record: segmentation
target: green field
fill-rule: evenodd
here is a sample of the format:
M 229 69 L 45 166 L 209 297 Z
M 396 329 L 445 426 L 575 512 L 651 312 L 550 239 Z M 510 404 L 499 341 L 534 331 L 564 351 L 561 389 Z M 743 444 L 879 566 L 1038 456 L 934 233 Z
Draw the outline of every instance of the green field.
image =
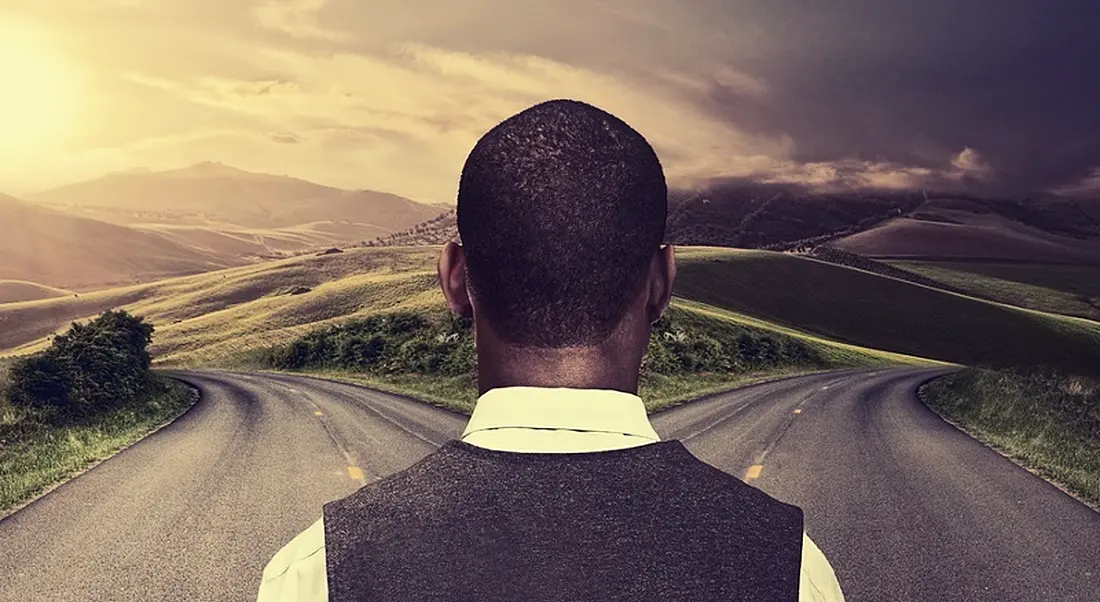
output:
M 797 256 L 760 251 L 685 249 L 681 254 L 676 289 L 677 296 L 855 345 L 968 365 L 1048 365 L 1083 374 L 1100 374 L 1100 323 L 989 302 Z
M 890 261 L 891 265 L 926 276 L 975 296 L 1021 307 L 1100 321 L 1100 266 L 1058 265 L 1036 264 L 905 261 Z

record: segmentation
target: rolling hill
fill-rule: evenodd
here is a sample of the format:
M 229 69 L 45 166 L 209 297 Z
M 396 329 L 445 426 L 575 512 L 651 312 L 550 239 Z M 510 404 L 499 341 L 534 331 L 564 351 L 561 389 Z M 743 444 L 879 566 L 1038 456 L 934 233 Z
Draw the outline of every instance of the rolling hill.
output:
M 21 280 L 0 280 L 0 304 L 68 296 L 74 294 L 70 291 Z
M 681 248 L 675 306 L 701 315 L 766 330 L 780 336 L 799 337 L 838 353 L 884 353 L 898 361 L 914 357 L 961 363 L 999 365 L 1046 363 L 1077 371 L 1096 371 L 1100 364 L 1100 323 L 997 304 L 859 270 L 782 253 L 711 248 Z M 247 355 L 254 348 L 286 342 L 314 328 L 386 310 L 405 308 L 434 312 L 446 311 L 434 276 L 437 246 L 352 249 L 335 255 L 300 257 L 70 297 L 0 305 L 0 353 L 41 348 L 47 337 L 73 320 L 91 317 L 108 308 L 117 306 L 148 317 L 158 328 L 153 350 L 159 363 L 204 364 Z
M 1100 321 L 1100 266 L 1078 265 L 1058 265 L 1034 263 L 1010 263 L 947 261 L 934 262 L 920 261 L 891 261 L 893 266 L 907 272 L 921 275 L 934 282 L 933 286 L 950 287 L 966 294 L 1022 307 Z
M 3 235 L 0 239 L 0 280 L 21 280 L 47 286 L 74 289 L 95 285 L 161 278 L 170 275 L 198 273 L 243 264 L 243 260 L 215 255 L 191 248 L 152 233 L 67 214 L 0 194 L 0 223 L 3 227 Z
M 1100 374 L 1100 322 L 1024 309 L 956 294 L 906 281 L 799 256 L 771 252 L 714 248 L 682 250 L 675 293 L 680 297 L 856 345 L 956 363 L 976 365 L 1050 365 L 1088 374 Z
M 849 191 L 842 193 L 817 193 L 798 186 L 718 182 L 696 190 L 670 191 L 666 241 L 673 244 L 749 248 L 766 248 L 866 229 L 885 220 L 902 214 L 919 205 L 922 199 L 920 191 L 887 192 L 883 191 Z
M 30 352 L 46 346 L 50 334 L 65 329 L 71 321 L 90 318 L 109 308 L 122 308 L 148 318 L 157 328 L 152 349 L 156 362 L 163 365 L 225 365 L 249 356 L 257 348 L 288 342 L 313 329 L 385 311 L 408 309 L 430 313 L 446 312 L 434 269 L 439 247 L 388 247 L 369 249 L 353 249 L 341 254 L 300 257 L 86 294 L 80 296 L 0 305 L 0 354 Z M 729 322 L 785 338 L 794 337 L 835 360 L 838 365 L 864 365 L 871 363 L 918 362 L 922 360 L 831 341 L 796 329 L 773 324 L 718 307 L 677 299 L 674 305 L 693 315 Z
M 219 347 L 237 349 L 279 338 L 282 330 L 300 331 L 297 327 L 355 315 L 360 311 L 408 302 L 405 297 L 427 290 L 428 266 L 434 265 L 436 248 L 361 250 L 323 256 L 309 255 L 219 271 L 85 293 L 79 296 L 0 305 L 0 353 L 43 345 L 47 336 L 66 327 L 73 321 L 89 318 L 111 308 L 124 308 L 145 316 L 159 329 L 154 348 L 160 360 L 178 353 L 210 351 L 217 355 Z
M 888 220 L 871 228 L 829 243 L 831 247 L 872 257 L 900 259 L 945 259 L 979 261 L 1008 261 L 1042 263 L 1100 265 L 1100 223 L 1093 222 L 1089 214 L 1063 205 L 1033 205 L 1028 213 L 1014 212 L 1011 206 L 1000 206 L 960 200 L 941 199 L 925 203 L 908 215 Z

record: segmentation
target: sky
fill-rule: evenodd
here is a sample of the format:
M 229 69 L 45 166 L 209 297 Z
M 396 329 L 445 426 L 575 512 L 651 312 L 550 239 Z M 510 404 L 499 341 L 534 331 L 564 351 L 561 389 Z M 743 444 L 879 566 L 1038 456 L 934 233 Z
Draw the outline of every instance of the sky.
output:
M 532 104 L 552 98 L 576 98 L 610 111 L 640 131 L 655 146 L 672 186 L 698 185 L 716 178 L 799 183 L 824 189 L 954 187 L 995 195 L 1047 190 L 1086 195 L 1100 190 L 1100 81 L 1093 72 L 1100 61 L 1100 7 L 1090 0 L 892 0 L 677 0 L 401 0 L 0 0 L 0 191 L 21 194 L 136 167 L 167 169 L 213 160 L 253 171 L 291 175 L 334 186 L 382 190 L 429 202 L 453 202 L 463 161 L 478 138 L 493 125 Z

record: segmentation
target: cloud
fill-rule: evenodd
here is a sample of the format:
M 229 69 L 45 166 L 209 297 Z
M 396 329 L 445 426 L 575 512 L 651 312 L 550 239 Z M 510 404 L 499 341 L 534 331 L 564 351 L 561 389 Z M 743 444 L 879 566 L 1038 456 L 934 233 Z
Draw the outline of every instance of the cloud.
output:
M 269 134 L 270 139 L 277 143 L 284 144 L 298 144 L 304 141 L 302 138 L 294 134 Z
M 1079 180 L 1068 184 L 1054 187 L 1048 192 L 1074 197 L 1080 197 L 1096 199 L 1100 199 L 1100 166 L 1096 166 L 1085 176 Z
M 534 55 L 460 52 L 406 42 L 371 55 L 342 52 L 321 55 L 283 50 L 259 50 L 254 57 L 256 64 L 284 75 L 279 79 L 241 80 L 209 76 L 177 80 L 139 73 L 127 74 L 130 81 L 166 92 L 191 102 L 250 117 L 268 129 L 289 129 L 319 144 L 340 148 L 339 152 L 374 156 L 381 152 L 406 162 L 406 168 L 369 163 L 356 170 L 365 182 L 373 182 L 392 190 L 405 186 L 438 201 L 452 198 L 462 163 L 478 138 L 495 124 L 527 106 L 552 98 L 577 98 L 609 110 L 637 128 L 651 141 L 664 161 L 670 181 L 688 181 L 717 174 L 740 173 L 753 166 L 784 157 L 791 152 L 791 140 L 744 135 L 732 128 L 716 127 L 714 119 L 675 89 L 653 89 L 629 78 L 573 66 Z M 727 71 L 721 77 L 758 94 L 763 88 Z M 400 174 L 408 174 L 408 183 L 394 181 Z
M 890 190 L 919 188 L 936 175 L 935 170 L 889 162 L 879 162 L 851 159 L 837 161 L 802 163 L 788 161 L 774 164 L 764 171 L 754 174 L 755 179 L 764 183 L 787 184 L 800 184 L 814 190 L 829 191 L 855 188 L 884 189 Z
M 325 55 L 269 49 L 258 51 L 253 60 L 282 75 L 280 79 L 240 80 L 215 76 L 176 80 L 129 73 L 129 80 L 168 92 L 188 101 L 253 118 L 265 129 L 294 130 L 294 136 L 266 134 L 270 141 L 321 151 L 329 158 L 301 169 L 327 183 L 350 181 L 338 165 L 354 166 L 352 173 L 367 185 L 433 201 L 452 200 L 461 164 L 477 139 L 500 120 L 539 101 L 560 97 L 578 98 L 613 112 L 642 132 L 656 148 L 672 186 L 694 186 L 718 178 L 749 178 L 766 183 L 800 184 L 819 190 L 860 188 L 899 189 L 936 185 L 942 187 L 989 176 L 991 170 L 977 150 L 967 147 L 937 167 L 846 157 L 822 161 L 797 161 L 797 143 L 789 134 L 771 137 L 743 132 L 724 124 L 695 99 L 722 86 L 750 99 L 766 99 L 770 92 L 765 83 L 728 68 L 706 75 L 667 71 L 656 74 L 670 85 L 659 89 L 633 78 L 586 69 L 531 55 L 459 52 L 407 42 L 371 55 L 340 52 Z
M 255 15 L 261 27 L 284 33 L 294 38 L 315 39 L 334 41 L 349 39 L 350 33 L 325 27 L 319 24 L 319 14 L 331 0 L 269 0 L 255 9 Z
M 955 172 L 951 172 L 950 177 L 958 179 L 970 177 L 982 180 L 989 180 L 993 175 L 993 169 L 983 160 L 977 150 L 967 147 L 951 160 L 951 165 L 955 168 Z
M 234 136 L 201 136 L 181 146 L 196 162 L 216 155 L 228 164 L 271 160 L 277 171 L 442 199 L 451 198 L 460 164 L 479 134 L 514 112 L 546 98 L 577 97 L 612 111 L 642 131 L 658 150 L 672 183 L 683 184 L 719 177 L 745 177 L 828 186 L 942 186 L 1011 193 L 1071 186 L 1090 180 L 1100 162 L 1100 113 L 1094 107 L 1100 84 L 1093 75 L 1100 39 L 1090 31 L 1100 7 L 1086 3 L 1008 3 L 995 9 L 953 0 L 932 0 L 908 5 L 867 0 L 804 6 L 712 0 L 562 0 L 555 2 L 492 0 L 379 2 L 364 0 L 104 0 L 4 0 L 5 13 L 49 31 L 60 55 L 87 75 L 73 144 L 62 152 L 0 157 L 0 188 L 11 179 L 44 181 L 91 169 L 74 162 L 89 148 L 133 150 L 129 164 L 147 164 L 140 142 L 232 130 Z M 276 141 L 292 133 L 302 139 L 295 145 Z

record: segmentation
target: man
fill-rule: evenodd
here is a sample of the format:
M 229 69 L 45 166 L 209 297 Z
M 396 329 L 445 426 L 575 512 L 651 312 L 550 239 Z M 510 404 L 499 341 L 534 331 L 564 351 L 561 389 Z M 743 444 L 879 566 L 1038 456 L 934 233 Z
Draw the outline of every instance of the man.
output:
M 579 101 L 557 100 L 536 105 L 495 126 L 478 142 L 465 163 L 459 186 L 457 217 L 462 244 L 447 243 L 438 264 L 441 287 L 451 310 L 474 321 L 480 398 L 460 440 L 452 440 L 411 467 L 324 506 L 322 519 L 288 544 L 265 569 L 258 602 L 403 600 L 440 602 L 664 600 L 723 601 L 841 601 L 843 596 L 827 559 L 804 533 L 802 512 L 695 458 L 678 440 L 659 441 L 637 392 L 640 366 L 653 326 L 670 302 L 675 271 L 673 247 L 663 246 L 668 192 L 659 159 L 643 137 L 615 116 Z

